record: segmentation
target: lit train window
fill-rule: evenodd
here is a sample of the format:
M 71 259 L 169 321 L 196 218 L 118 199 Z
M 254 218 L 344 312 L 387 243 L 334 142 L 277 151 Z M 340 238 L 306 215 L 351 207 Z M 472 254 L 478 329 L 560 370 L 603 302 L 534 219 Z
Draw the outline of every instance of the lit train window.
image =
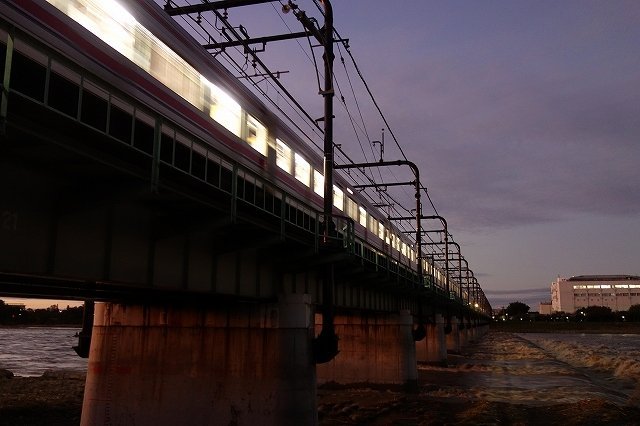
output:
M 47 0 L 52 4 L 127 58 L 148 72 L 166 86 L 195 106 L 200 108 L 202 104 L 202 97 L 199 73 L 178 55 L 142 26 L 117 2 L 113 0 L 77 0 L 73 2 L 62 0 Z
M 239 104 L 221 89 L 201 76 L 201 79 L 204 86 L 208 88 L 210 100 L 209 113 L 210 117 L 237 136 L 240 137 L 241 123 L 241 108 Z
M 132 61 L 149 73 L 151 68 L 152 47 L 156 41 L 154 36 L 150 32 L 140 25 L 136 25 L 135 30 Z
M 367 214 L 366 210 L 362 207 L 359 207 L 359 213 L 360 215 L 359 222 L 362 226 L 366 228 L 367 224 Z
M 265 126 L 260 123 L 257 119 L 246 113 L 246 132 L 245 139 L 249 144 L 250 146 L 263 155 L 266 156 L 267 150 L 267 131 Z
M 346 197 L 346 211 L 347 215 L 355 221 L 358 221 L 358 206 L 355 201 L 348 197 Z
M 385 237 L 385 228 L 383 224 L 381 223 L 379 223 L 378 236 L 380 239 L 384 241 Z
M 50 3 L 119 52 L 124 55 L 129 59 L 133 59 L 133 47 L 134 43 L 133 28 L 137 23 L 134 17 L 116 1 L 112 0 L 78 0 L 74 1 L 62 0 L 48 0 Z
M 292 169 L 291 165 L 292 163 L 292 150 L 284 143 L 280 140 L 276 138 L 276 154 L 277 156 L 276 161 L 276 165 L 291 175 Z
M 301 182 L 308 187 L 310 186 L 311 169 L 310 165 L 303 157 L 296 153 L 294 155 L 294 168 L 295 178 Z
M 379 225 L 378 220 L 373 217 L 374 216 L 369 216 L 369 231 L 373 233 L 374 235 L 378 235 Z
M 344 195 L 343 191 L 338 188 L 338 187 L 334 185 L 333 188 L 333 205 L 339 209 L 341 211 L 345 210 L 344 209 Z
M 324 197 L 324 177 L 321 173 L 316 170 L 314 170 L 314 192 L 322 197 Z
M 193 105 L 198 107 L 202 104 L 200 92 L 200 76 L 198 72 L 190 66 L 181 58 L 157 39 L 151 49 L 150 70 L 150 74 L 176 93 Z M 133 52 L 131 56 L 133 60 Z

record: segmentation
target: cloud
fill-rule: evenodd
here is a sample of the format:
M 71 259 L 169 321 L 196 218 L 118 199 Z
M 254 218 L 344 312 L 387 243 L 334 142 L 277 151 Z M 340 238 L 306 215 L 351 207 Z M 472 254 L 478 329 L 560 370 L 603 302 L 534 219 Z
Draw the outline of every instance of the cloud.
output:
M 526 295 L 534 293 L 549 293 L 550 290 L 549 287 L 542 287 L 540 288 L 519 289 L 501 290 L 485 289 L 485 294 L 490 295 L 516 295 L 521 294 Z
M 537 311 L 540 302 L 549 301 L 551 297 L 550 290 L 547 286 L 547 288 L 516 289 L 510 290 L 497 290 L 485 289 L 483 290 L 487 298 L 494 309 L 507 306 L 513 302 L 521 302 L 529 305 L 532 311 Z
M 638 61 L 627 64 L 626 58 L 617 58 L 625 66 L 614 72 L 608 64 L 604 69 L 594 65 L 581 69 L 579 64 L 551 64 L 534 74 L 506 63 L 469 62 L 464 65 L 444 54 L 440 59 L 427 59 L 413 67 L 400 69 L 392 80 L 403 82 L 402 107 L 394 111 L 392 122 L 398 123 L 409 156 L 423 166 L 423 177 L 437 203 L 459 227 L 508 227 L 531 223 L 539 223 L 585 212 L 607 215 L 634 215 L 640 213 L 640 197 L 631 196 L 640 181 L 640 66 Z M 425 78 L 423 74 L 433 69 L 437 77 Z M 416 115 L 424 119 L 415 121 Z

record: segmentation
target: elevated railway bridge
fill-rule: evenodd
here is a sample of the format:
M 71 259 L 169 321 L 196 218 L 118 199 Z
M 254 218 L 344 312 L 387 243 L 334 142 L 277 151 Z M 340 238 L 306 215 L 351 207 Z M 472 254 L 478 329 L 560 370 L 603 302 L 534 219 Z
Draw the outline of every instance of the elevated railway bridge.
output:
M 455 292 L 438 285 L 434 276 L 420 274 L 391 251 L 380 250 L 356 234 L 354 219 L 334 214 L 335 233 L 324 233 L 323 213 L 289 188 L 273 183 L 269 171 L 277 166 L 267 161 L 258 172 L 231 151 L 212 146 L 207 129 L 176 114 L 174 105 L 141 89 L 136 92 L 113 78 L 114 70 L 96 70 L 48 43 L 42 30 L 28 25 L 29 20 L 17 19 L 11 5 L 0 5 L 0 75 L 2 79 L 0 154 L 0 296 L 10 296 L 86 300 L 85 327 L 76 351 L 89 358 L 82 424 L 212 424 L 225 423 L 312 424 L 316 422 L 316 385 L 321 383 L 416 385 L 418 361 L 446 362 L 447 351 L 459 351 L 461 346 L 485 332 L 490 307 L 477 283 Z M 450 275 L 463 285 L 462 268 Z M 337 355 L 330 344 L 337 335 Z

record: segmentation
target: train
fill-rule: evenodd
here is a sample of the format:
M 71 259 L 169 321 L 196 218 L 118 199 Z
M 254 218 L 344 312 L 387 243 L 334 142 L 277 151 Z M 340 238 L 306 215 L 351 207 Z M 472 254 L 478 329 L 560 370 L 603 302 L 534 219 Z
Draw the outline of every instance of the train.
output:
M 150 0 L 48 0 L 39 2 L 23 1 L 10 2 L 12 19 L 29 27 L 35 37 L 84 69 L 141 101 L 152 109 L 200 135 L 211 148 L 239 162 L 266 180 L 298 196 L 307 204 L 321 212 L 323 207 L 324 182 L 321 155 L 310 147 L 237 78 L 219 62 L 157 4 Z M 383 253 L 409 269 L 417 270 L 419 264 L 425 278 L 424 285 L 434 286 L 444 291 L 447 285 L 445 271 L 428 259 L 418 259 L 415 243 L 390 221 L 387 215 L 351 186 L 346 177 L 337 172 L 334 177 L 333 196 L 334 213 L 347 216 L 353 220 L 356 239 L 370 249 Z M 39 55 L 26 44 L 17 44 L 15 49 L 36 59 Z M 458 294 L 459 289 L 453 281 L 449 290 L 452 297 Z M 64 67 L 60 67 L 58 73 L 65 75 Z M 98 96 L 101 91 L 98 86 L 94 92 Z

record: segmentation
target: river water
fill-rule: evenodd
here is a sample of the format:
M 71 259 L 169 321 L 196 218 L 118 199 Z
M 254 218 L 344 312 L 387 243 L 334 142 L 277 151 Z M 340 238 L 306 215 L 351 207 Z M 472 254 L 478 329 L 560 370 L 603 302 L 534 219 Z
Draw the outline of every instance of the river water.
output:
M 466 347 L 461 355 L 449 354 L 446 367 L 419 363 L 418 368 L 419 390 L 414 393 L 374 388 L 319 389 L 319 413 L 321 426 L 353 424 L 382 425 L 557 425 L 567 426 L 602 425 L 640 425 L 640 335 L 600 334 L 518 334 L 491 331 L 479 341 Z
M 79 357 L 72 348 L 78 344 L 78 338 L 74 335 L 79 332 L 81 328 L 45 327 L 9 327 L 0 329 L 0 369 L 5 369 L 13 372 L 15 376 L 29 377 L 40 376 L 47 370 L 62 370 L 87 371 L 87 360 Z
M 428 381 L 439 386 L 432 392 L 433 396 L 465 396 L 487 401 L 541 405 L 578 402 L 588 399 L 604 400 L 619 405 L 640 405 L 640 335 L 608 334 L 527 334 L 490 333 L 480 342 L 472 347 L 464 357 L 452 358 L 453 364 L 447 367 L 421 366 L 421 372 Z

